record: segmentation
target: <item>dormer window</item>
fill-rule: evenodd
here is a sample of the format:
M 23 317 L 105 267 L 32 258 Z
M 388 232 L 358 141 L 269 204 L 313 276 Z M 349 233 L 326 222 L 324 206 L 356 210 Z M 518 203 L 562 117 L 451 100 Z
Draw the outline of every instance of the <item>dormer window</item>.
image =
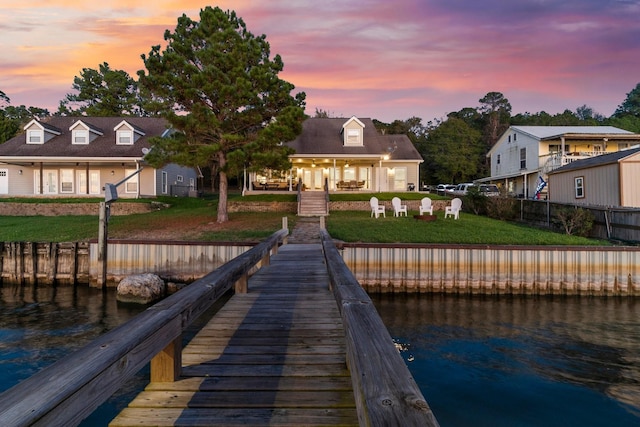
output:
M 360 140 L 360 130 L 358 129 L 348 129 L 347 132 L 347 139 L 346 144 L 349 145 L 355 145 L 359 144 Z
M 89 140 L 89 133 L 87 130 L 83 129 L 76 129 L 78 130 L 73 130 L 72 134 L 73 144 L 88 144 Z
M 131 145 L 133 142 L 133 138 L 132 131 L 128 130 L 120 130 L 118 131 L 117 132 L 117 144 L 122 145 Z
M 72 145 L 86 145 L 93 141 L 96 137 L 104 135 L 103 134 L 102 130 L 82 120 L 78 120 L 71 125 L 69 129 L 72 133 Z
M 343 142 L 344 146 L 363 146 L 363 133 L 365 125 L 359 120 L 354 116 L 345 123 L 343 125 Z
M 28 139 L 27 143 L 32 144 L 42 144 L 43 142 L 43 131 L 41 130 L 29 130 L 28 133 Z
M 47 124 L 39 122 L 37 119 L 33 119 L 27 124 L 23 128 L 25 131 L 26 144 L 43 144 L 55 136 L 60 135 L 61 131 L 57 128 Z
M 145 135 L 145 132 L 141 129 L 124 120 L 114 127 L 114 131 L 116 132 L 116 144 L 121 145 L 131 145 L 135 143 L 139 138 Z

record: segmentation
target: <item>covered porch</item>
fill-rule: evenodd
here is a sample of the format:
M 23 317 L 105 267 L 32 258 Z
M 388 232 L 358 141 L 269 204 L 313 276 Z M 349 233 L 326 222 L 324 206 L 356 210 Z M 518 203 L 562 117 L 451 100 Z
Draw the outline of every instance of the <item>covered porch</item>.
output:
M 244 194 L 271 192 L 297 191 L 297 183 L 301 182 L 303 191 L 323 191 L 326 182 L 329 192 L 352 192 L 356 191 L 369 192 L 404 191 L 413 191 L 417 188 L 415 184 L 419 173 L 417 164 L 392 159 L 389 155 L 341 158 L 335 157 L 313 157 L 297 156 L 292 158 L 292 168 L 287 171 L 270 171 L 266 173 L 246 173 Z

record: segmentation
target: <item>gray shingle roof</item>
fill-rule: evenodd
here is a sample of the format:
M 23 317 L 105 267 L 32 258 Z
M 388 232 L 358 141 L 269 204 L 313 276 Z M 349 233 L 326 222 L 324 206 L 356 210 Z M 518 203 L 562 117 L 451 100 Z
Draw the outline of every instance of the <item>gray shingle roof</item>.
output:
M 419 153 L 406 135 L 381 135 L 376 129 L 372 120 L 368 118 L 358 118 L 365 126 L 363 135 L 364 139 L 364 146 L 343 146 L 343 124 L 350 119 L 344 118 L 309 118 L 303 122 L 303 132 L 294 140 L 286 144 L 295 149 L 296 154 L 324 156 L 368 156 L 377 157 L 386 154 L 395 149 L 391 155 L 392 159 L 403 160 L 423 160 Z
M 622 129 L 611 126 L 511 126 L 512 128 L 540 139 L 552 138 L 567 134 L 603 135 L 628 135 L 633 133 Z
M 0 157 L 71 157 L 89 160 L 96 157 L 139 158 L 143 157 L 142 148 L 150 148 L 149 138 L 153 136 L 160 136 L 167 128 L 167 123 L 164 119 L 143 117 L 52 117 L 40 123 L 46 127 L 53 127 L 62 133 L 41 144 L 27 144 L 24 132 L 0 145 Z M 86 145 L 72 144 L 72 132 L 68 129 L 78 120 L 104 133 Z M 137 129 L 143 130 L 146 134 L 130 145 L 117 145 L 114 127 L 124 120 Z

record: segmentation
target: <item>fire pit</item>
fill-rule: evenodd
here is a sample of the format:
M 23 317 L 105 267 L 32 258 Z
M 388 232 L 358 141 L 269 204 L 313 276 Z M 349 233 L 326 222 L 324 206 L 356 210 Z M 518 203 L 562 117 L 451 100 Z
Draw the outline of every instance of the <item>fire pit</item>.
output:
M 435 216 L 437 215 L 414 215 L 413 217 L 417 220 L 425 221 L 429 222 L 430 221 L 435 221 L 437 217 Z

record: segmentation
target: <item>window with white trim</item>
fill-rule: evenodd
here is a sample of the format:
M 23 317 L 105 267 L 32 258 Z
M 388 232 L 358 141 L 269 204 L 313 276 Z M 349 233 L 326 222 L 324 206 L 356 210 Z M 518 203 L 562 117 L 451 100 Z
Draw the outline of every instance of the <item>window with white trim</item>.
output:
M 585 177 L 581 176 L 579 177 L 575 177 L 575 198 L 583 198 L 585 197 L 584 190 L 584 178 Z
M 133 132 L 130 130 L 119 130 L 118 129 L 116 139 L 117 137 L 117 144 L 122 145 L 129 145 L 133 144 Z
M 168 192 L 168 176 L 167 172 L 163 171 L 162 173 L 161 182 L 161 190 L 162 194 L 167 194 Z
M 184 180 L 183 175 L 177 175 L 177 178 L 176 179 L 178 183 L 182 183 Z
M 43 132 L 42 130 L 29 130 L 28 132 L 28 136 L 27 143 L 30 144 L 42 144 L 43 142 L 44 137 Z
M 363 145 L 362 136 L 362 130 L 358 128 L 347 128 L 345 137 L 344 144 L 348 146 L 359 146 Z
M 71 169 L 60 169 L 60 193 L 74 193 L 74 171 Z
M 82 129 L 77 129 L 72 131 L 72 143 L 75 144 L 88 144 L 89 142 L 89 134 L 88 130 Z
M 139 174 L 135 174 L 135 175 L 130 177 L 125 183 L 125 192 L 128 193 L 137 193 L 138 191 L 138 180 Z M 131 170 L 125 170 L 125 176 L 129 176 L 135 173 L 137 171 L 133 169 L 129 169 Z
M 520 169 L 526 169 L 526 148 L 521 148 L 520 151 Z

